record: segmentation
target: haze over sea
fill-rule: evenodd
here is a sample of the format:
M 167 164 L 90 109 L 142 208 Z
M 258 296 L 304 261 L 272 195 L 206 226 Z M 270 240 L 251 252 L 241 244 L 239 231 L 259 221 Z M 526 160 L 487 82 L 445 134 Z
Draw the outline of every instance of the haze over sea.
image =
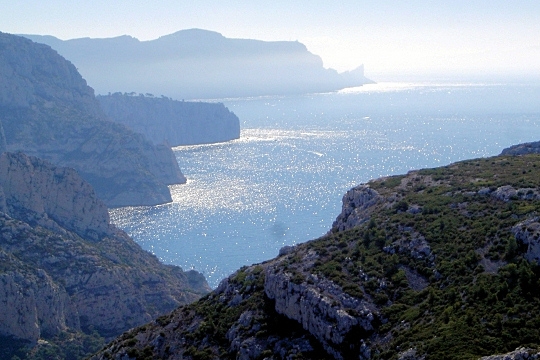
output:
M 445 84 L 379 83 L 333 93 L 217 100 L 222 102 L 240 118 L 242 131 L 240 140 L 220 144 L 180 147 L 174 149 L 181 169 L 188 179 L 188 184 L 171 186 L 174 203 L 152 207 L 130 207 L 110 210 L 112 221 L 125 230 L 144 248 L 158 256 L 164 262 L 203 272 L 212 287 L 217 286 L 221 280 L 242 266 L 270 259 L 277 255 L 280 248 L 316 238 L 326 233 L 341 210 L 341 198 L 352 187 L 378 177 L 405 173 L 413 169 L 441 166 L 460 160 L 498 155 L 505 147 L 520 143 L 540 140 L 540 84 Z

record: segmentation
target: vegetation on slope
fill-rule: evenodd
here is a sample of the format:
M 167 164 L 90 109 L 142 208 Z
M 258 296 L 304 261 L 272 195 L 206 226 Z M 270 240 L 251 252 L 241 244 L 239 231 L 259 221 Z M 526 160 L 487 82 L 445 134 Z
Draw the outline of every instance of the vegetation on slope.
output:
M 306 358 L 348 358 L 399 359 L 411 348 L 418 358 L 435 359 L 473 359 L 492 354 L 509 352 L 520 346 L 540 349 L 540 268 L 538 264 L 538 215 L 540 208 L 540 155 L 533 154 L 519 157 L 505 156 L 465 161 L 439 168 L 422 170 L 370 182 L 366 185 L 382 197 L 368 209 L 369 220 L 342 232 L 337 225 L 328 235 L 283 252 L 280 257 L 262 264 L 242 269 L 226 281 L 213 293 L 198 302 L 182 308 L 154 323 L 126 334 L 104 349 L 96 358 L 119 358 L 128 351 L 138 359 L 154 356 L 169 358 L 181 355 L 185 359 L 244 358 L 249 359 Z M 314 289 L 321 280 L 329 280 L 348 296 L 373 306 L 372 330 L 353 330 L 339 345 L 324 346 L 326 352 L 321 350 L 321 344 L 313 330 L 277 312 L 265 288 L 269 271 L 285 273 L 290 291 L 295 292 L 294 284 Z M 357 310 L 340 307 L 352 317 L 358 318 Z M 336 307 L 342 306 L 333 297 L 322 294 Z M 279 349 L 279 341 L 290 345 Z M 303 346 L 291 346 L 295 341 Z
M 382 195 L 397 193 L 401 199 L 392 206 L 373 213 L 368 224 L 362 227 L 332 234 L 326 238 L 305 245 L 315 249 L 320 257 L 310 271 L 332 279 L 351 295 L 369 297 L 381 306 L 383 315 L 374 344 L 379 353 L 374 358 L 389 359 L 397 350 L 413 347 L 435 359 L 456 358 L 468 359 L 490 354 L 510 351 L 519 346 L 538 347 L 540 337 L 539 266 L 523 258 L 524 248 L 518 244 L 512 230 L 513 225 L 540 211 L 540 202 L 534 196 L 540 184 L 540 156 L 534 155 L 525 157 L 479 159 L 467 161 L 436 169 L 422 170 L 412 174 L 374 181 L 368 184 Z M 422 236 L 430 246 L 430 254 L 413 254 L 398 250 L 396 244 L 411 242 Z M 500 187 L 509 185 L 516 189 L 526 189 L 506 201 L 481 193 L 486 188 L 493 192 Z

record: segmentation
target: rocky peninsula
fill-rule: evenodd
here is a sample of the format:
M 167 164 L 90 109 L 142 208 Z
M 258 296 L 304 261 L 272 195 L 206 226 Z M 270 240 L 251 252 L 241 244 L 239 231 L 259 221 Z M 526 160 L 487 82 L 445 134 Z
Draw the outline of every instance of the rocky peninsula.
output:
M 221 103 L 193 102 L 177 101 L 164 96 L 156 97 L 152 94 L 120 93 L 116 93 L 109 95 L 99 95 L 97 98 L 106 115 L 112 120 L 125 125 L 134 131 L 143 134 L 155 144 L 167 144 L 171 146 L 205 144 L 229 141 L 240 137 L 240 126 L 238 117 L 230 111 Z

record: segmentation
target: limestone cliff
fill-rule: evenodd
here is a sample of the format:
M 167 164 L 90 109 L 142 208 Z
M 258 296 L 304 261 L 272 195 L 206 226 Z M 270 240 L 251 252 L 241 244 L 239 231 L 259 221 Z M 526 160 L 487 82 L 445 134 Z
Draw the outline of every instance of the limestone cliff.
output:
M 139 205 L 152 205 L 171 201 L 168 185 L 185 182 L 172 151 L 164 146 L 158 148 L 140 135 L 119 124 L 109 121 L 100 108 L 92 90 L 73 65 L 49 47 L 18 36 L 0 33 L 0 119 L 5 137 L 5 148 L 9 151 L 21 151 L 50 161 L 55 164 L 74 168 L 94 187 L 99 196 L 110 206 Z M 0 147 L 4 138 L 0 134 Z
M 184 272 L 180 267 L 162 265 L 156 257 L 143 250 L 123 232 L 110 224 L 107 208 L 97 197 L 92 188 L 72 169 L 56 167 L 45 161 L 19 153 L 3 153 L 0 157 L 0 301 L 0 337 L 11 337 L 33 345 L 44 338 L 53 343 L 66 334 L 81 333 L 91 334 L 96 330 L 101 337 L 109 338 L 135 326 L 140 325 L 180 305 L 194 301 L 209 290 L 203 276 L 193 271 Z M 5 354 L 0 345 L 0 354 Z
M 164 97 L 159 97 L 116 93 L 108 96 L 96 96 L 103 110 L 112 120 L 123 124 L 135 131 L 143 134 L 156 144 L 166 143 L 171 146 L 203 144 L 229 141 L 240 137 L 240 127 L 238 117 L 227 109 L 222 103 L 189 102 L 177 101 Z
M 388 359 L 409 360 L 432 359 L 476 359 L 496 354 L 485 359 L 517 359 L 536 358 L 540 348 L 540 244 L 539 240 L 540 226 L 540 154 L 468 160 L 439 168 L 412 171 L 405 175 L 377 179 L 351 189 L 343 198 L 343 209 L 328 234 L 318 239 L 292 247 L 284 247 L 275 259 L 241 269 L 223 281 L 215 291 L 196 302 L 122 335 L 97 354 L 92 359 L 156 358 L 169 359 Z
M 112 234 L 108 211 L 104 203 L 98 200 L 91 186 L 80 177 L 73 169 L 54 167 L 42 160 L 34 157 L 29 157 L 21 153 L 16 154 L 4 153 L 0 155 L 0 184 L 7 208 L 4 212 L 16 218 L 31 224 L 36 224 L 54 230 L 62 228 L 74 232 L 83 237 L 97 240 L 102 237 Z

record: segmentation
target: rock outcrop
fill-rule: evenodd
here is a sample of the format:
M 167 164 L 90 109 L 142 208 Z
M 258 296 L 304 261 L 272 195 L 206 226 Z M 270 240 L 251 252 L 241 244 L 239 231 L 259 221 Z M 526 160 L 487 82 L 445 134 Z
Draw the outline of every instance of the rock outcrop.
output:
M 342 210 L 335 221 L 332 227 L 340 231 L 350 229 L 360 225 L 369 220 L 371 211 L 376 204 L 384 199 L 375 190 L 364 184 L 362 184 L 348 191 L 344 196 L 342 202 Z
M 177 101 L 164 97 L 159 97 L 130 94 L 115 93 L 107 96 L 96 96 L 103 110 L 112 120 L 125 125 L 134 131 L 141 133 L 156 144 L 166 143 L 171 146 L 218 143 L 240 138 L 240 127 L 238 117 L 227 109 L 222 103 L 189 102 Z
M 5 205 L 3 211 L 13 217 L 31 224 L 38 224 L 51 230 L 55 231 L 62 228 L 74 232 L 82 237 L 97 240 L 112 233 L 109 221 L 109 213 L 104 203 L 97 198 L 92 187 L 79 176 L 74 169 L 56 167 L 38 158 L 26 156 L 22 153 L 2 153 L 0 157 L 0 188 L 3 194 Z
M 525 348 L 519 348 L 509 353 L 498 355 L 494 355 L 483 357 L 479 360 L 535 360 L 540 358 L 540 352 Z
M 44 338 L 52 342 L 63 333 L 91 334 L 96 330 L 101 337 L 109 338 L 135 326 L 140 325 L 181 305 L 194 301 L 210 290 L 203 276 L 195 271 L 184 272 L 180 267 L 162 265 L 156 257 L 143 250 L 122 231 L 110 224 L 106 206 L 96 196 L 92 188 L 72 169 L 56 167 L 45 161 L 19 153 L 3 153 L 0 157 L 0 266 L 0 337 L 11 337 L 32 345 Z
M 536 141 L 538 142 L 532 142 L 515 145 L 512 146 L 504 149 L 501 154 L 502 155 L 521 155 L 535 153 L 540 153 L 540 141 Z
M 340 349 L 353 333 L 364 334 L 371 334 L 374 330 L 374 326 L 379 310 L 371 303 L 358 299 L 347 294 L 338 286 L 332 282 L 311 274 L 308 282 L 295 283 L 290 273 L 280 271 L 275 265 L 266 268 L 264 290 L 269 299 L 274 300 L 276 312 L 300 323 L 302 327 L 317 339 L 323 346 L 326 351 L 337 359 L 345 359 Z M 350 351 L 358 350 L 358 348 L 350 347 Z M 369 358 L 366 354 L 362 354 L 363 358 Z M 362 346 L 361 341 L 357 346 Z
M 524 245 L 527 249 L 524 256 L 529 261 L 538 263 L 540 266 L 540 218 L 535 216 L 517 224 L 512 228 L 512 232 L 515 237 L 517 241 L 520 245 Z
M 171 201 L 168 185 L 185 182 L 171 149 L 164 146 L 155 146 L 141 135 L 134 132 L 122 125 L 109 121 L 101 109 L 92 90 L 78 72 L 76 68 L 48 46 L 35 43 L 23 37 L 0 33 L 0 120 L 5 138 L 0 132 L 0 147 L 12 152 L 19 151 L 48 160 L 54 164 L 74 168 L 93 186 L 100 198 L 110 206 L 141 205 L 152 205 Z
M 65 41 L 49 36 L 25 35 L 34 41 L 47 44 L 76 65 L 83 75 L 100 95 L 115 91 L 162 94 L 178 99 L 215 99 L 237 97 L 307 93 L 335 91 L 346 87 L 359 86 L 372 81 L 364 77 L 363 65 L 352 71 L 340 74 L 332 69 L 325 69 L 321 58 L 309 52 L 305 45 L 298 42 L 286 41 L 269 42 L 245 39 L 229 39 L 216 32 L 194 29 L 184 30 L 149 41 L 140 41 L 130 36 L 102 39 L 74 39 Z
M 534 194 L 540 186 L 540 155 L 530 154 L 521 156 L 505 156 L 464 161 L 440 168 L 412 171 L 405 175 L 377 179 L 352 189 L 344 196 L 343 209 L 331 231 L 321 238 L 281 250 L 277 258 L 241 269 L 222 282 L 215 291 L 204 298 L 119 337 L 91 359 L 159 358 L 170 359 L 296 359 L 400 359 L 404 360 L 481 358 L 492 354 L 509 353 L 484 359 L 517 359 L 536 358 L 540 344 L 540 321 L 538 249 L 540 198 Z M 533 350 L 515 349 L 525 345 Z

